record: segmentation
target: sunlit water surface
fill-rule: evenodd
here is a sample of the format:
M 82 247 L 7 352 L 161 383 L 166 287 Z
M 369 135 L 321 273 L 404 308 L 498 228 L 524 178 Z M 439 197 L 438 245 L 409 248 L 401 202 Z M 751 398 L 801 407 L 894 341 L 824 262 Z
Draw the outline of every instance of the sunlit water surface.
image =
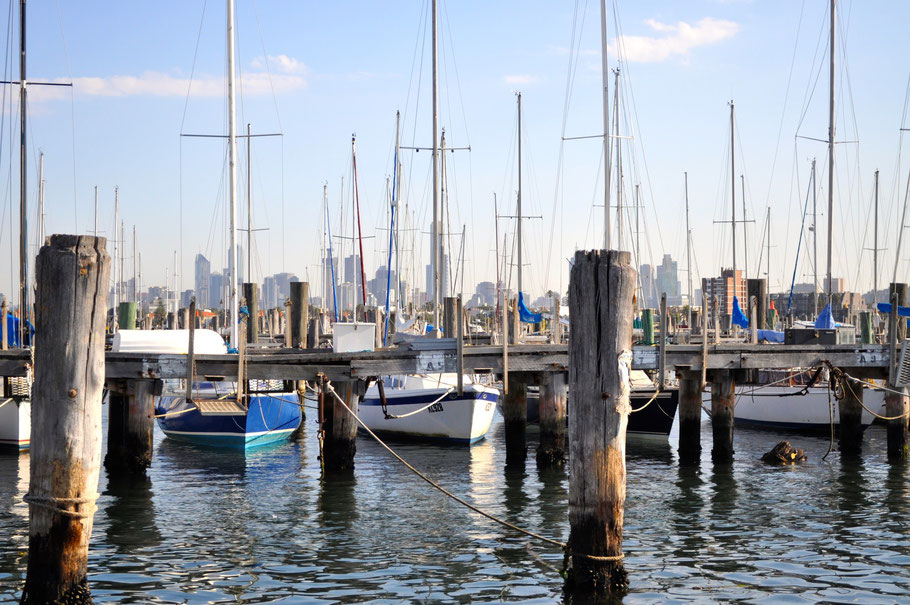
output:
M 562 598 L 561 555 L 557 548 L 512 533 L 461 507 L 415 477 L 368 437 L 358 437 L 355 473 L 349 477 L 322 479 L 312 416 L 302 440 L 244 454 L 199 448 L 165 439 L 156 431 L 155 454 L 148 481 L 126 485 L 112 484 L 103 469 L 89 561 L 89 583 L 96 602 L 217 603 L 379 601 L 437 602 L 506 601 L 551 602 Z M 767 467 L 757 459 L 782 436 L 767 432 L 736 430 L 736 464 L 716 469 L 710 461 L 710 423 L 702 424 L 703 459 L 699 470 L 683 469 L 677 464 L 675 434 L 667 443 L 629 439 L 624 541 L 631 586 L 626 602 L 704 600 L 893 602 L 910 598 L 910 475 L 905 465 L 889 465 L 884 458 L 885 434 L 878 426 L 866 431 L 862 461 L 843 462 L 836 452 L 821 460 L 829 445 L 825 438 L 784 436 L 808 452 L 809 462 L 790 468 Z M 454 492 L 495 515 L 539 533 L 563 540 L 568 536 L 566 471 L 538 471 L 533 458 L 538 429 L 529 428 L 530 457 L 524 470 L 505 470 L 504 427 L 498 417 L 486 440 L 470 448 L 395 444 L 396 449 L 408 460 Z M 29 514 L 22 498 L 28 489 L 28 455 L 1 454 L 0 463 L 0 601 L 16 602 L 25 581 Z

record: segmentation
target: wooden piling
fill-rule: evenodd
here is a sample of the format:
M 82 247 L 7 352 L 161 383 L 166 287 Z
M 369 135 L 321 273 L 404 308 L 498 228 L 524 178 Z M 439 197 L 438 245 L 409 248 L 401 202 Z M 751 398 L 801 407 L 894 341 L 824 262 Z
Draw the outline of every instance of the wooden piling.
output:
M 540 433 L 539 444 L 536 454 L 538 468 L 547 468 L 561 466 L 565 463 L 566 455 L 566 411 L 568 386 L 566 373 L 560 372 L 553 372 L 545 375 L 539 390 L 539 417 Z
M 310 348 L 317 348 L 319 345 L 321 337 L 321 329 L 322 323 L 320 314 L 317 312 L 314 316 L 309 319 L 307 342 L 307 346 Z
M 501 409 L 504 421 L 506 449 L 506 465 L 523 465 L 527 456 L 526 430 L 527 420 L 527 385 L 528 379 L 523 373 L 511 372 L 508 378 L 508 387 L 503 398 Z
M 290 319 L 292 302 L 289 297 L 284 304 L 284 345 L 287 349 L 292 347 L 292 325 Z
M 898 318 L 897 307 L 907 306 L 907 284 L 899 283 L 892 283 L 889 288 L 889 298 L 892 308 L 889 324 L 889 338 L 891 345 L 891 362 L 892 370 L 889 374 L 888 388 L 901 393 L 885 391 L 885 416 L 893 419 L 887 421 L 887 456 L 890 461 L 899 461 L 906 460 L 910 454 L 910 435 L 908 435 L 908 414 L 910 414 L 910 399 L 907 395 L 907 389 L 895 387 L 898 352 L 897 343 L 902 342 L 906 335 L 906 323 Z
M 247 343 L 254 344 L 258 342 L 259 331 L 258 284 L 252 283 L 243 283 L 243 294 L 249 314 L 249 320 L 247 326 Z
M 291 326 L 292 341 L 291 346 L 295 348 L 307 348 L 307 337 L 309 302 L 309 286 L 308 282 L 290 282 L 291 304 Z
M 27 574 L 21 603 L 90 602 L 86 578 L 89 540 L 91 535 L 101 460 L 101 410 L 104 375 L 104 347 L 110 259 L 105 250 L 106 238 L 69 235 L 52 235 L 37 256 L 35 380 L 32 388 L 30 474 L 29 492 L 26 498 L 29 504 L 29 548 Z
M 356 436 L 358 425 L 354 417 L 333 395 L 325 399 L 324 426 L 325 436 L 323 446 L 323 468 L 328 472 L 348 472 L 353 470 L 356 450 Z M 333 381 L 333 387 L 339 396 L 346 402 L 348 407 L 356 414 L 359 410 L 359 403 L 366 390 L 366 383 L 360 379 L 350 381 Z
M 0 316 L 2 316 L 2 321 L 0 321 L 0 347 L 3 350 L 7 350 L 9 341 L 8 330 L 8 308 L 6 299 L 4 298 L 0 307 Z
M 456 305 L 457 299 L 454 297 L 445 297 L 443 300 L 443 327 L 442 325 L 443 336 L 449 338 L 455 337 L 456 327 Z
M 153 450 L 154 408 L 154 396 L 161 394 L 161 382 L 150 380 L 135 380 L 109 384 L 107 453 L 103 461 L 109 475 L 143 476 L 151 463 Z
M 569 383 L 573 401 L 572 417 L 568 426 L 569 449 L 569 509 L 570 531 L 566 555 L 566 592 L 572 595 L 592 595 L 596 597 L 623 594 L 628 586 L 628 577 L 622 562 L 622 536 L 626 479 L 625 456 L 625 437 L 629 412 L 632 323 L 632 298 L 637 283 L 629 252 L 596 251 L 577 251 L 570 274 L 569 297 L 570 306 Z
M 731 463 L 733 459 L 734 410 L 735 404 L 735 384 L 733 372 L 727 371 L 715 371 L 713 378 L 711 390 L 711 397 L 712 409 L 711 416 L 713 439 L 712 460 L 716 463 Z
M 679 442 L 678 451 L 680 464 L 690 466 L 699 465 L 701 456 L 701 420 L 703 388 L 700 374 L 686 371 L 680 373 L 679 388 L 679 402 L 678 406 L 679 414 Z
M 838 401 L 839 421 L 839 447 L 842 456 L 857 456 L 861 453 L 863 436 L 863 429 L 861 423 L 862 418 L 863 386 L 845 379 L 843 398 Z

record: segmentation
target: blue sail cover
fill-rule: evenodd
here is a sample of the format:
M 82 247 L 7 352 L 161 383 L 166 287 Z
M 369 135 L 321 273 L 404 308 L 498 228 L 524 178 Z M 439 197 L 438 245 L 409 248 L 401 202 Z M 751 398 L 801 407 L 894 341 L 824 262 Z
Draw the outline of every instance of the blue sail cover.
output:
M 815 322 L 814 329 L 835 329 L 836 325 L 833 319 L 831 311 L 830 303 L 828 303 L 819 315 Z
M 19 340 L 19 318 L 10 313 L 8 313 L 6 317 L 7 325 L 7 331 L 8 345 L 11 347 L 18 348 L 22 346 Z M 34 334 L 34 326 L 29 322 L 27 322 L 27 331 L 25 337 L 26 342 L 25 345 L 29 347 L 32 343 L 32 337 Z
M 540 323 L 542 320 L 542 314 L 538 313 L 531 313 L 524 302 L 523 293 L 519 291 L 518 300 L 518 309 L 521 322 L 528 323 Z
M 891 303 L 878 303 L 877 308 L 880 313 L 891 314 Z M 910 307 L 904 307 L 898 306 L 898 316 L 906 317 L 910 317 Z
M 738 298 L 734 296 L 733 300 L 732 323 L 745 329 L 749 329 L 749 320 L 742 311 L 739 304 Z

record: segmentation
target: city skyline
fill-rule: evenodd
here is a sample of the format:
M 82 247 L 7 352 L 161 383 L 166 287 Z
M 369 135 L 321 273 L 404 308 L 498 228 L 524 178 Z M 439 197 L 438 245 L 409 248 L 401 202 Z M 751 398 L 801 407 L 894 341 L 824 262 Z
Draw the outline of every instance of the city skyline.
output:
M 688 172 L 695 284 L 730 265 L 730 185 L 753 223 L 740 224 L 739 254 L 750 278 L 765 272 L 769 250 L 772 290 L 790 283 L 801 229 L 804 237 L 796 272 L 801 282 L 814 272 L 808 226 L 802 227 L 811 157 L 826 167 L 824 145 L 808 139 L 825 137 L 827 118 L 824 28 L 828 3 L 803 4 L 704 1 L 612 5 L 608 29 L 611 69 L 623 49 L 620 135 L 634 136 L 634 147 L 628 150 L 622 206 L 627 219 L 624 248 L 641 250 L 635 263 L 656 265 L 669 253 L 685 273 L 684 172 Z M 177 252 L 176 291 L 195 288 L 193 262 L 198 252 L 210 259 L 213 273 L 226 267 L 223 144 L 179 134 L 223 134 L 223 9 L 185 5 L 165 14 L 150 7 L 88 3 L 57 9 L 37 3 L 31 7 L 29 63 L 36 80 L 74 81 L 74 91 L 30 89 L 30 148 L 45 151 L 47 233 L 93 230 L 93 186 L 100 187 L 99 233 L 113 234 L 113 189 L 120 186 L 121 218 L 128 229 L 135 224 L 144 283 L 161 283 Z M 252 275 L 259 284 L 266 275 L 293 273 L 317 284 L 322 246 L 322 184 L 327 183 L 336 258 L 347 257 L 355 240 L 351 211 L 350 135 L 356 131 L 367 272 L 388 264 L 388 189 L 396 109 L 403 111 L 403 144 L 426 147 L 429 137 L 425 4 L 403 6 L 395 18 L 368 3 L 350 2 L 326 7 L 276 3 L 254 15 L 249 5 L 238 6 L 241 131 L 250 122 L 254 133 L 282 133 L 284 137 L 258 139 L 252 149 L 253 228 Z M 514 288 L 515 173 L 515 88 L 524 94 L 525 214 L 544 217 L 526 221 L 524 247 L 526 291 L 565 290 L 571 250 L 601 246 L 603 166 L 596 142 L 561 142 L 562 136 L 596 136 L 600 122 L 598 11 L 540 2 L 443 5 L 441 121 L 451 147 L 472 147 L 448 156 L 451 220 L 445 229 L 453 264 L 463 254 L 466 285 L 496 280 L 497 265 Z M 885 2 L 874 11 L 854 10 L 854 2 L 841 1 L 837 73 L 837 163 L 834 267 L 852 292 L 871 289 L 872 171 L 881 169 L 879 289 L 892 274 L 906 169 L 897 162 L 907 68 L 886 40 L 899 38 L 896 28 L 909 11 L 903 3 Z M 398 245 L 410 283 L 417 283 L 429 259 L 428 153 L 404 152 L 403 231 Z M 384 45 L 340 44 L 336 30 L 315 25 L 343 22 L 352 39 L 367 39 L 378 23 L 393 34 Z M 729 176 L 729 100 L 736 100 L 736 176 Z M 818 212 L 819 264 L 824 264 L 826 215 Z M 528 36 L 498 31 L 497 22 L 514 18 Z M 9 267 L 1 267 L 0 284 L 14 292 L 16 278 Z M 5 219 L 0 246 L 9 246 L 17 230 Z M 819 209 L 826 207 L 826 174 L 819 174 Z M 635 200 L 641 201 L 642 225 L 633 233 Z M 499 204 L 499 238 L 494 236 L 493 192 Z M 246 228 L 245 186 L 241 192 L 241 225 Z M 567 95 L 567 65 L 575 65 Z M 463 253 L 459 239 L 463 227 L 467 233 Z M 770 204 L 771 229 L 763 224 Z M 761 240 L 771 231 L 771 249 Z

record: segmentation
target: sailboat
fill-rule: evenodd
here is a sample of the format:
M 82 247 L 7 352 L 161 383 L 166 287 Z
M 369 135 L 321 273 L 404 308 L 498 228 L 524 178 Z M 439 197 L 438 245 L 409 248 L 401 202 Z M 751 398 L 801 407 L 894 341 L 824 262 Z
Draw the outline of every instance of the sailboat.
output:
M 284 383 L 272 381 L 198 381 L 193 377 L 191 389 L 175 381 L 167 385 L 167 391 L 156 402 L 156 415 L 159 427 L 168 437 L 193 443 L 244 449 L 285 440 L 299 427 L 301 420 L 300 406 L 296 394 L 283 387 Z M 230 294 L 229 299 L 230 344 L 235 347 L 240 344 L 238 338 L 239 313 L 237 263 L 237 210 L 236 143 L 234 29 L 234 0 L 227 1 L 229 143 L 230 187 Z M 179 331 L 148 331 L 144 334 L 127 334 L 121 331 L 117 346 L 120 350 L 153 350 L 164 352 L 188 353 L 189 330 Z M 193 352 L 226 353 L 225 344 L 217 333 L 199 330 L 194 333 L 203 339 L 198 350 L 195 341 Z
M 498 390 L 475 383 L 469 375 L 461 376 L 462 388 L 459 394 L 457 374 L 431 372 L 429 367 L 426 374 L 382 376 L 380 382 L 368 389 L 360 406 L 360 417 L 372 431 L 398 437 L 447 441 L 459 443 L 472 443 L 483 439 L 491 424 L 499 397 Z M 442 296 L 440 269 L 446 258 L 441 249 L 443 240 L 440 227 L 440 201 L 439 156 L 445 142 L 439 142 L 438 113 L 437 32 L 437 0 L 432 0 L 432 65 L 433 145 L 432 150 L 433 172 L 433 204 L 432 247 L 434 326 L 439 326 L 439 303 Z M 396 133 L 396 145 L 393 196 L 393 208 L 400 196 L 400 181 L 397 177 L 400 147 Z M 440 330 L 435 329 L 429 338 L 438 338 Z

